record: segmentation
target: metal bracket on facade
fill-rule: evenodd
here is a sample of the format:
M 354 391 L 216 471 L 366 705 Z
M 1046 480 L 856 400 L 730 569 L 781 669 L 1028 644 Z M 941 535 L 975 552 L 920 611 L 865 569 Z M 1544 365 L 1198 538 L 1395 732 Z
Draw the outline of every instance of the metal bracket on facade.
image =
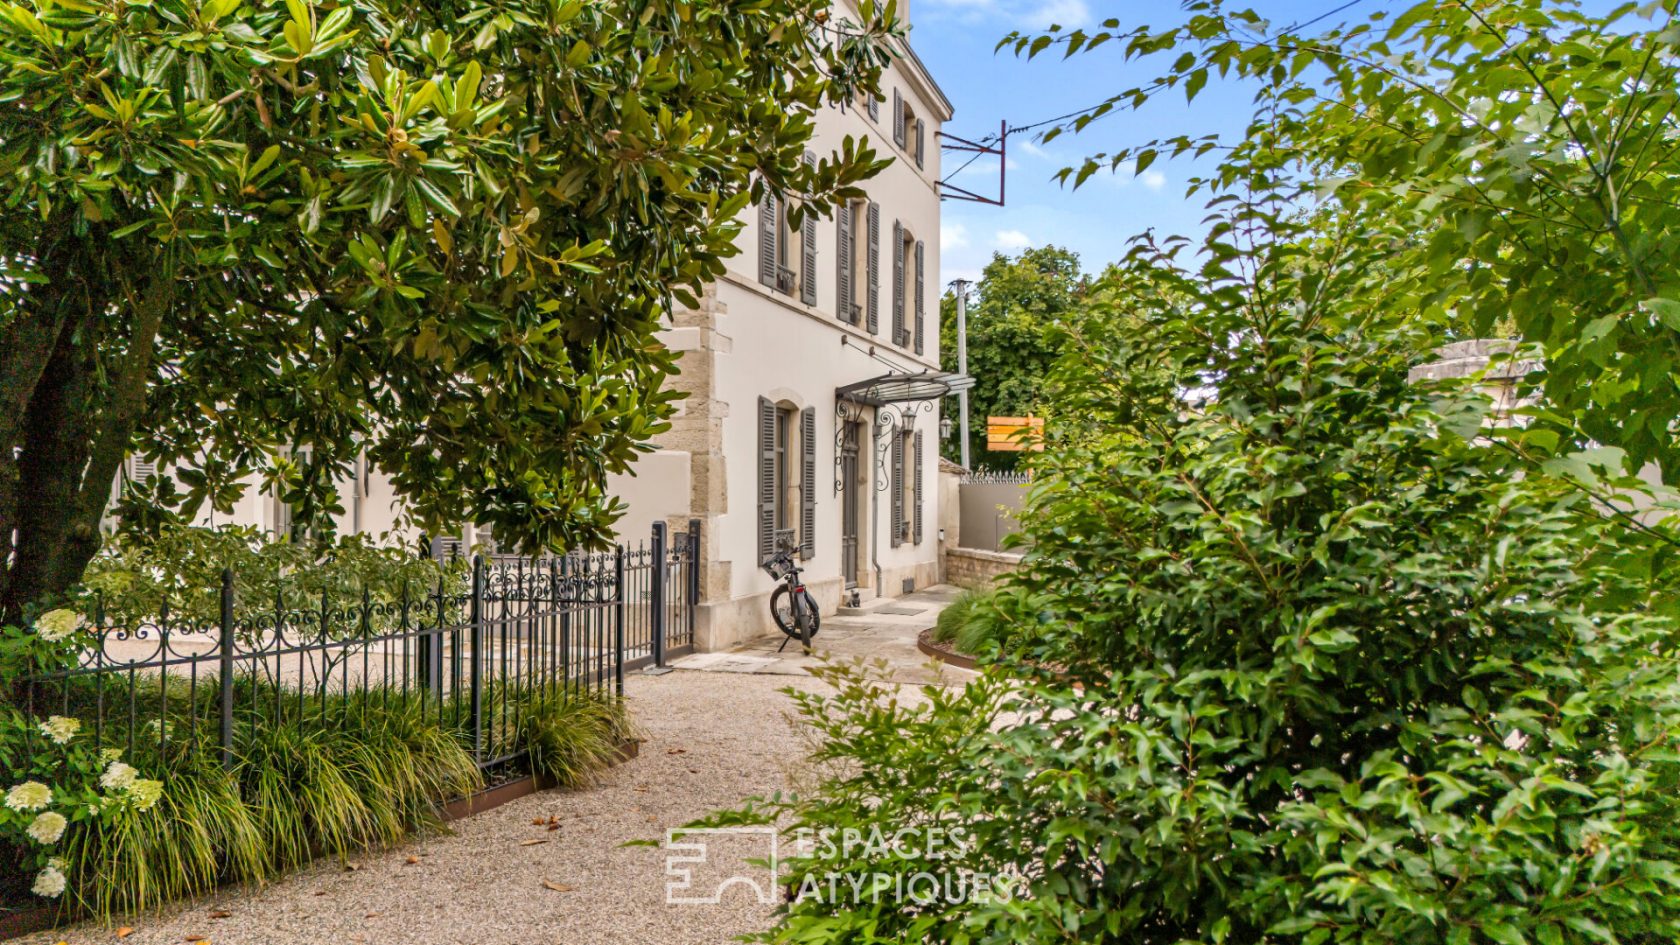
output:
M 876 408 L 875 431 L 876 491 L 885 491 L 891 487 L 888 463 L 891 446 L 891 435 L 900 435 L 913 430 L 917 415 L 934 409 L 934 401 L 916 401 L 882 405 Z
M 834 461 L 835 470 L 834 477 L 834 494 L 839 495 L 845 491 L 843 458 L 847 428 L 850 423 L 864 421 L 863 405 L 843 399 L 837 399 L 835 410 L 836 423 Z

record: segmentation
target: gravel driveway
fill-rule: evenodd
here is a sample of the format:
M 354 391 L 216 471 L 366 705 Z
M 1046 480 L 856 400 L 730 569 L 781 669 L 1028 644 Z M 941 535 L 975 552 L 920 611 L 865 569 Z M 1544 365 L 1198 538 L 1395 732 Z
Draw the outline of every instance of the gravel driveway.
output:
M 617 769 L 597 788 L 578 793 L 543 792 L 456 822 L 451 833 L 364 855 L 349 869 L 335 862 L 323 863 L 258 890 L 233 889 L 165 912 L 123 920 L 134 929 L 123 945 L 166 945 L 194 941 L 225 945 L 341 945 L 345 943 L 437 945 L 607 945 L 708 945 L 769 926 L 773 909 L 742 885 L 729 889 L 720 905 L 667 905 L 664 848 L 621 846 L 626 840 L 663 840 L 665 830 L 753 795 L 785 787 L 787 765 L 800 756 L 800 741 L 784 717 L 792 705 L 779 688 L 821 686 L 811 677 L 678 672 L 656 678 L 634 674 L 626 681 L 633 714 L 648 737 L 639 758 Z M 27 944 L 117 942 L 114 929 L 82 926 L 18 940 Z M 553 817 L 560 823 L 556 831 L 532 822 Z

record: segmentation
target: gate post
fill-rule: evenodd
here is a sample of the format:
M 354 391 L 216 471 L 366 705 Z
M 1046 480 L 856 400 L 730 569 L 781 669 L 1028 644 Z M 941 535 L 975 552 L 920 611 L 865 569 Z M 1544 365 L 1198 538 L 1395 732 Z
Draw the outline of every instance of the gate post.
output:
M 485 587 L 484 560 L 482 555 L 474 555 L 469 618 L 469 633 L 471 642 L 470 663 L 470 719 L 475 762 L 483 763 L 482 705 L 483 693 L 483 604 Z
M 651 557 L 652 561 L 651 604 L 652 619 L 651 624 L 653 669 L 662 669 L 665 664 L 665 648 L 667 628 L 666 596 L 668 571 L 667 550 L 667 525 L 663 522 L 655 522 L 652 527 L 652 542 Z
M 232 569 L 223 569 L 220 597 L 220 652 L 219 656 L 220 676 L 220 747 L 221 763 L 224 769 L 231 769 L 233 765 L 234 693 L 234 579 Z
M 615 544 L 614 666 L 614 671 L 617 696 L 622 699 L 624 695 L 625 631 L 626 603 L 625 552 L 623 544 Z

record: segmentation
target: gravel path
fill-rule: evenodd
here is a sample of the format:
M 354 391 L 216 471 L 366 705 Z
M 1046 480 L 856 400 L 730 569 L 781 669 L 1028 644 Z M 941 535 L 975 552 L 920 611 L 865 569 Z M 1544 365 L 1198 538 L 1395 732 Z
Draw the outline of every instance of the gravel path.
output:
M 785 788 L 789 764 L 800 756 L 800 741 L 785 718 L 792 705 L 779 688 L 821 686 L 809 677 L 678 672 L 658 677 L 632 675 L 626 684 L 633 714 L 648 737 L 639 758 L 614 770 L 600 787 L 577 793 L 543 792 L 454 823 L 452 833 L 361 856 L 350 870 L 335 862 L 323 863 L 258 890 L 233 889 L 156 915 L 126 919 L 133 928 L 123 945 L 174 945 L 195 940 L 221 945 L 340 945 L 344 943 L 438 945 L 608 945 L 708 945 L 769 926 L 773 909 L 740 885 L 728 891 L 720 905 L 667 905 L 666 849 L 621 846 L 629 840 L 663 840 L 665 830 L 753 795 Z M 118 941 L 113 929 L 81 926 L 20 940 L 27 945 Z M 532 823 L 558 817 L 558 831 Z

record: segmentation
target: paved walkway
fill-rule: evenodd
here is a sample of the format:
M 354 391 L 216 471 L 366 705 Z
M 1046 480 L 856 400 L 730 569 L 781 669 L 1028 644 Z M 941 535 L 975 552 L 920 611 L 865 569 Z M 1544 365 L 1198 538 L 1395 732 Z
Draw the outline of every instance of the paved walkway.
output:
M 783 636 L 752 641 L 727 652 L 695 654 L 673 662 L 678 670 L 762 675 L 807 675 L 809 668 L 821 659 L 886 660 L 889 675 L 895 682 L 917 685 L 932 683 L 962 685 L 976 674 L 932 661 L 915 646 L 919 633 L 935 624 L 938 615 L 961 591 L 948 585 L 936 585 L 903 597 L 866 603 L 866 615 L 824 615 L 811 654 L 804 654 L 796 640 L 782 647 Z
M 455 823 L 450 833 L 359 856 L 351 863 L 323 862 L 257 890 L 234 888 L 151 915 L 124 918 L 124 945 L 346 945 L 723 945 L 743 933 L 769 928 L 774 910 L 743 885 L 733 886 L 718 904 L 667 903 L 669 851 L 659 846 L 624 846 L 631 841 L 664 841 L 666 831 L 757 794 L 789 789 L 805 745 L 785 718 L 792 705 L 781 688 L 820 689 L 823 685 L 805 673 L 812 659 L 766 640 L 710 661 L 710 671 L 680 671 L 661 676 L 631 675 L 626 686 L 632 713 L 647 736 L 640 757 L 614 770 L 602 784 L 588 791 L 535 794 Z M 937 679 L 914 640 L 955 592 L 936 587 L 897 602 L 915 613 L 824 619 L 817 650 L 839 657 L 886 658 L 892 677 L 911 684 Z M 694 872 L 695 897 L 750 857 L 763 856 L 759 837 L 712 843 L 707 866 Z M 118 942 L 117 929 L 85 925 L 19 940 L 25 945 L 84 944 Z M 958 684 L 971 675 L 946 666 L 943 681 Z M 753 661 L 751 670 L 723 666 L 731 660 Z

